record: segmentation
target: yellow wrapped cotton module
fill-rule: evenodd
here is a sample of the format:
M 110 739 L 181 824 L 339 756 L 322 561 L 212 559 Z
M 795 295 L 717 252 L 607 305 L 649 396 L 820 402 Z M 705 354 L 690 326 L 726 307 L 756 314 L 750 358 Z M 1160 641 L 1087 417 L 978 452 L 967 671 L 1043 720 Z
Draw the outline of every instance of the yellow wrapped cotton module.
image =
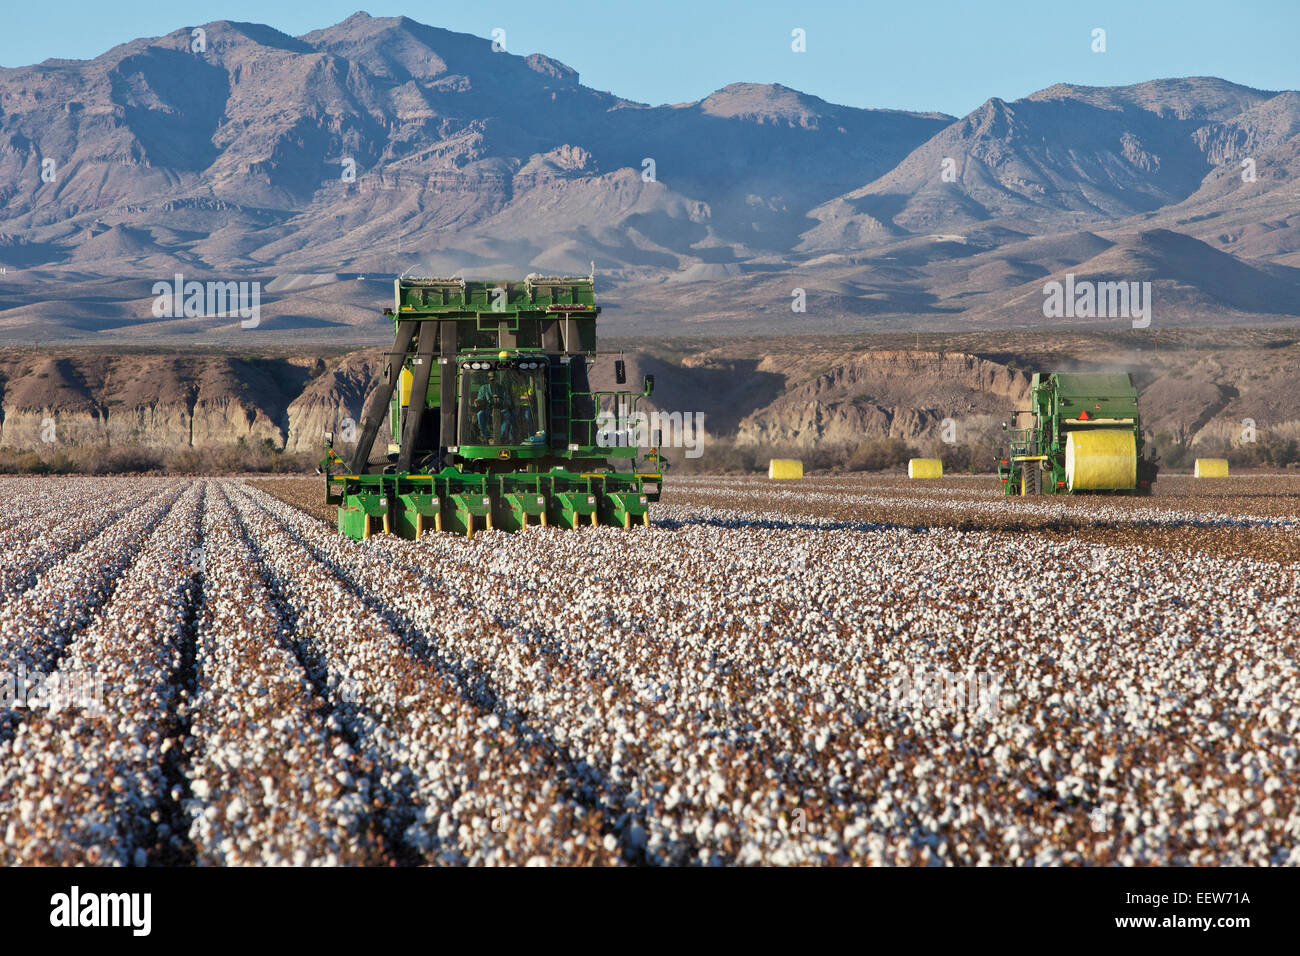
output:
M 769 464 L 769 479 L 801 479 L 803 475 L 803 466 L 801 460 L 787 459 L 770 459 Z
M 1229 474 L 1229 467 L 1227 459 L 1215 458 L 1199 458 L 1195 460 L 1194 474 L 1195 478 L 1226 478 Z
M 942 462 L 938 459 L 927 459 L 915 458 L 908 461 L 908 477 L 916 479 L 942 478 Z
M 1136 488 L 1137 474 L 1137 458 L 1135 436 L 1131 429 L 1096 429 L 1066 433 L 1065 462 L 1066 485 L 1069 491 L 1092 490 L 1127 490 Z

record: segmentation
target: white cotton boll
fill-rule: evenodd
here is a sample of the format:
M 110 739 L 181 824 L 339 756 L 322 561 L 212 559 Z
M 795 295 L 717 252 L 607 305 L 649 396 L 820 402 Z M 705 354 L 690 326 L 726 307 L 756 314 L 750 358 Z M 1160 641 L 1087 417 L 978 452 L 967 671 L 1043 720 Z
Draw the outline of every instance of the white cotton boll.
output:
M 1046 772 L 1050 772 L 1056 761 L 1056 757 L 1053 751 L 1050 747 L 1045 747 L 1038 753 L 1038 760 L 1042 769 Z

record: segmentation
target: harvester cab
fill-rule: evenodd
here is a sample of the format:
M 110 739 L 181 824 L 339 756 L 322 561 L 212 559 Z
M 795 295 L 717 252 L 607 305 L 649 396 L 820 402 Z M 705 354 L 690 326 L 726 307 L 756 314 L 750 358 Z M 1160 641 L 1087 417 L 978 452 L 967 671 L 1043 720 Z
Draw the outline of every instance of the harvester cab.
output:
M 360 540 L 380 530 L 416 539 L 427 530 L 452 531 L 470 536 L 480 529 L 518 530 L 532 524 L 577 528 L 580 524 L 649 525 L 648 503 L 658 500 L 663 475 L 656 458 L 638 468 L 636 444 L 607 445 L 602 440 L 602 414 L 628 419 L 653 385 L 648 381 L 641 392 L 591 390 L 586 367 L 596 356 L 596 307 L 591 277 L 528 277 L 521 281 L 469 281 L 459 278 L 397 278 L 394 306 L 384 311 L 394 322 L 394 346 L 386 355 L 382 378 L 367 407 L 357 443 L 345 468 L 328 441 L 325 460 L 326 503 L 337 504 L 339 531 Z M 389 432 L 388 457 L 372 461 L 371 451 L 386 418 Z
M 1034 373 L 1031 380 L 1029 408 L 1018 410 L 1012 424 L 1004 423 L 1005 443 L 997 459 L 999 477 L 1006 495 L 1101 493 L 1150 494 L 1159 469 L 1155 457 L 1145 458 L 1137 391 L 1129 374 Z

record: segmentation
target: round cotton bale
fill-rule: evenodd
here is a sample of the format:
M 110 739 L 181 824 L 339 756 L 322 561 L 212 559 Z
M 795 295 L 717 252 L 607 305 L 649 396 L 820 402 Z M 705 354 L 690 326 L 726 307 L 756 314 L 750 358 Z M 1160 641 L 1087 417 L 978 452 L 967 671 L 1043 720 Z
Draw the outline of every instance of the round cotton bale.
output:
M 782 480 L 787 479 L 801 479 L 803 475 L 803 466 L 801 460 L 789 459 L 770 459 L 768 479 Z
M 1229 476 L 1229 465 L 1227 459 L 1217 458 L 1199 458 L 1195 460 L 1194 477 L 1199 478 L 1225 478 Z
M 1136 488 L 1137 466 L 1136 442 L 1134 432 L 1128 429 L 1097 429 L 1093 430 L 1068 432 L 1065 436 L 1065 469 L 1067 490 L 1071 492 L 1082 490 L 1124 490 Z
M 915 458 L 908 461 L 908 477 L 916 479 L 942 478 L 942 461 L 938 459 L 931 459 Z

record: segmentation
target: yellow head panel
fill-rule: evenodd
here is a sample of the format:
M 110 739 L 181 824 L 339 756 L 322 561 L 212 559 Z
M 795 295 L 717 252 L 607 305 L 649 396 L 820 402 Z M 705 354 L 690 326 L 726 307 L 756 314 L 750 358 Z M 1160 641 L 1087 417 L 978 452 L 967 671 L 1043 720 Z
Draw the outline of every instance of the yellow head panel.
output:
M 411 393 L 413 385 L 413 374 L 409 369 L 403 368 L 400 374 L 399 383 L 400 406 L 405 407 L 409 406 Z

